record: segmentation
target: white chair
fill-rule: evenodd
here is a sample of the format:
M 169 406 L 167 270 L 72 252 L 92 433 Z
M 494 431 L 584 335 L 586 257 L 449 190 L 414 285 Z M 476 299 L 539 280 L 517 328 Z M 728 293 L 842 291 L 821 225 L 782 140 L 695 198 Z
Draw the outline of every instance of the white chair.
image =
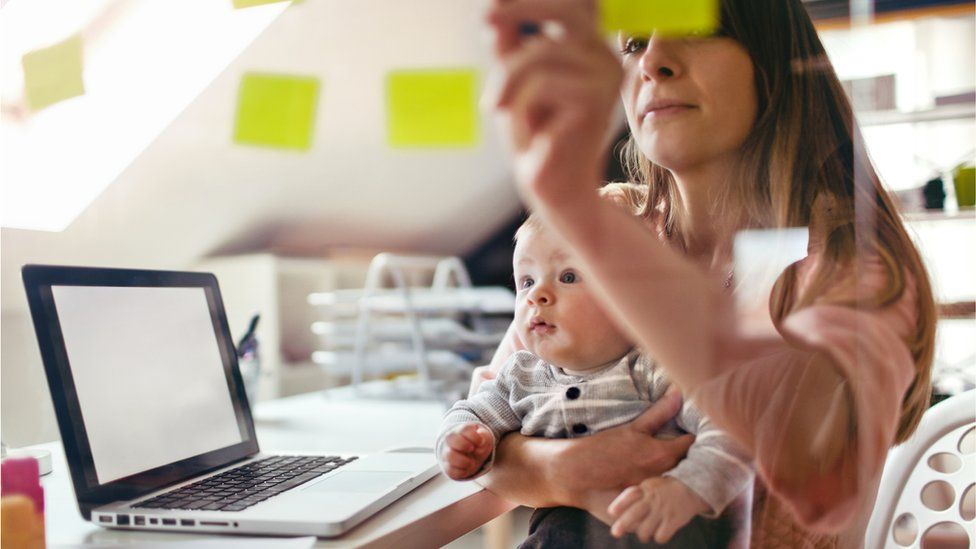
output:
M 876 504 L 866 532 L 865 547 L 869 549 L 909 547 L 922 549 L 958 547 L 976 548 L 976 449 L 976 390 L 970 390 L 939 403 L 926 412 L 917 430 L 911 438 L 891 451 L 884 469 Z

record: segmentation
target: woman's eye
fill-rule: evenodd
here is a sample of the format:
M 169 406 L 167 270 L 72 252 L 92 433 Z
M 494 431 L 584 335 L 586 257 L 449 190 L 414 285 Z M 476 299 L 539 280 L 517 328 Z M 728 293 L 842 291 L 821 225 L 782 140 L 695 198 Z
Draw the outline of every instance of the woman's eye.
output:
M 621 48 L 621 53 L 628 55 L 637 53 L 644 50 L 647 47 L 648 39 L 643 37 L 628 37 Z
M 576 273 L 568 272 L 561 275 L 560 281 L 564 283 L 570 284 L 575 282 L 577 278 L 575 274 Z

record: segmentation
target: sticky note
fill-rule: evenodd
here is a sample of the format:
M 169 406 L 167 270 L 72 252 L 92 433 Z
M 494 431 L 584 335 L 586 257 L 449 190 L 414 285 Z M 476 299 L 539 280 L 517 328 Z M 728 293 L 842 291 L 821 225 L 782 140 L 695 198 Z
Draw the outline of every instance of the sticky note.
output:
M 82 41 L 80 35 L 76 35 L 66 40 L 45 48 L 29 52 L 22 57 L 22 64 L 24 72 L 25 98 L 30 111 L 37 111 L 60 101 L 85 94 L 82 76 Z
M 308 150 L 311 144 L 319 86 L 319 79 L 312 77 L 249 73 L 244 75 L 240 83 L 234 137 L 234 141 L 241 144 L 300 150 Z
M 239 9 L 272 3 L 287 1 L 288 0 L 232 0 L 233 6 L 235 9 Z
M 479 138 L 479 118 L 477 106 L 477 72 L 472 69 L 445 69 L 438 70 L 395 71 L 387 75 L 386 88 L 388 143 L 394 147 L 463 147 L 476 145 Z
M 702 34 L 711 34 L 719 25 L 719 0 L 600 0 L 601 24 L 604 30 L 611 33 L 621 32 L 637 35 L 650 35 L 653 31 L 668 36 L 678 36 Z

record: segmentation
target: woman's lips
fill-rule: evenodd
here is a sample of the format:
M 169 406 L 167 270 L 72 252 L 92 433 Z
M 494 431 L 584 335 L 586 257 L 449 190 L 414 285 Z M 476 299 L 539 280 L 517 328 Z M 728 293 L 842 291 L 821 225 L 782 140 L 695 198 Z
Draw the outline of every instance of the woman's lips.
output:
M 665 119 L 689 112 L 693 107 L 689 105 L 670 105 L 651 109 L 646 112 L 644 116 L 645 120 Z

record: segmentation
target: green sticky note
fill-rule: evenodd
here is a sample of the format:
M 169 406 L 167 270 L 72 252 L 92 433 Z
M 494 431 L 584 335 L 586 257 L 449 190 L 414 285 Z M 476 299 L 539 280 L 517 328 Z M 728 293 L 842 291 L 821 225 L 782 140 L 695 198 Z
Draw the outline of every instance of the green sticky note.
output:
M 472 69 L 394 71 L 387 76 L 386 87 L 388 143 L 394 147 L 463 147 L 476 145 L 479 137 L 479 120 L 477 106 L 478 73 Z
M 318 78 L 268 74 L 247 73 L 243 77 L 240 84 L 234 138 L 236 143 L 290 149 L 309 150 L 311 143 L 319 85 Z
M 600 0 L 601 25 L 605 31 L 613 33 L 620 32 L 637 35 L 650 35 L 653 31 L 668 36 L 677 36 L 711 34 L 718 26 L 720 17 L 718 0 Z
M 286 0 L 232 0 L 233 7 L 236 9 L 240 9 L 261 5 L 279 2 L 288 1 Z
M 85 94 L 82 76 L 82 42 L 79 34 L 60 43 L 25 54 L 22 58 L 26 101 L 30 111 L 37 111 L 60 101 Z

